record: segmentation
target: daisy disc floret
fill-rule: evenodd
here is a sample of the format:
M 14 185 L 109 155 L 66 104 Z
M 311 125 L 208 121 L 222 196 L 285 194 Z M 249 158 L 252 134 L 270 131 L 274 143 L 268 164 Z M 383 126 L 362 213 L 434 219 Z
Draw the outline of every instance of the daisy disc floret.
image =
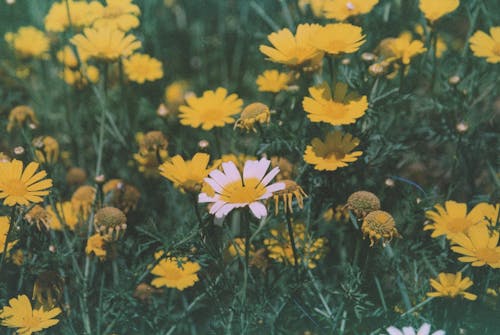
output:
M 343 23 L 336 23 L 318 27 L 310 37 L 309 43 L 316 48 L 329 54 L 335 55 L 340 54 L 346 54 L 356 52 L 365 41 L 365 36 L 362 32 L 362 28 L 351 24 Z
M 314 165 L 315 170 L 324 171 L 324 170 L 333 171 L 339 168 L 346 167 L 350 163 L 355 161 L 362 155 L 362 151 L 352 151 L 355 147 L 359 145 L 359 140 L 348 133 L 344 135 L 341 131 L 334 131 L 326 135 L 325 142 L 318 138 L 314 138 L 309 146 L 307 146 L 304 155 L 304 161 L 309 164 Z
M 180 114 L 179 115 L 181 125 L 190 126 L 196 129 L 200 127 L 204 130 L 210 130 L 215 127 L 222 127 L 228 124 L 234 123 L 235 120 L 233 116 L 240 113 L 243 103 L 236 93 L 228 95 L 228 91 L 224 88 L 220 87 L 213 91 L 205 91 L 201 97 L 190 96 L 185 99 L 187 104 L 179 107 Z
M 479 31 L 475 32 L 473 36 L 469 39 L 470 47 L 476 57 L 486 58 L 487 63 L 500 63 L 500 26 L 496 27 L 491 27 L 489 35 L 483 31 Z
M 266 207 L 261 201 L 272 197 L 273 193 L 285 189 L 285 183 L 275 183 L 268 185 L 271 181 L 279 172 L 278 166 L 266 174 L 271 162 L 267 158 L 263 158 L 258 161 L 254 160 L 245 161 L 244 170 L 242 176 L 233 162 L 228 162 L 222 163 L 222 167 L 223 171 L 217 170 L 213 170 L 205 180 L 210 185 L 214 191 L 214 195 L 210 196 L 204 192 L 199 195 L 199 203 L 214 203 L 210 209 L 210 213 L 215 215 L 219 219 L 224 217 L 235 208 L 249 207 L 254 216 L 259 219 L 267 216 L 267 211 Z
M 436 291 L 427 293 L 427 296 L 432 297 L 443 297 L 454 298 L 458 296 L 462 296 L 466 299 L 471 300 L 477 300 L 477 295 L 465 291 L 473 285 L 472 280 L 468 277 L 462 278 L 462 272 L 457 273 L 440 273 L 436 279 L 430 279 L 430 284 Z
M 24 168 L 21 161 L 15 159 L 9 162 L 0 162 L 0 199 L 4 199 L 4 205 L 8 206 L 21 205 L 27 206 L 31 203 L 38 203 L 43 201 L 42 197 L 49 194 L 49 190 L 52 186 L 52 179 L 46 179 L 47 174 L 44 170 L 36 172 L 39 166 L 37 162 L 31 162 Z
M 309 88 L 310 97 L 305 97 L 303 101 L 303 107 L 309 119 L 313 122 L 325 122 L 334 125 L 343 125 L 355 123 L 357 119 L 363 116 L 368 108 L 368 103 L 366 95 L 360 98 L 347 94 L 347 85 L 342 83 L 338 83 L 335 88 L 334 95 L 332 98 L 330 87 L 326 82 L 321 85 Z

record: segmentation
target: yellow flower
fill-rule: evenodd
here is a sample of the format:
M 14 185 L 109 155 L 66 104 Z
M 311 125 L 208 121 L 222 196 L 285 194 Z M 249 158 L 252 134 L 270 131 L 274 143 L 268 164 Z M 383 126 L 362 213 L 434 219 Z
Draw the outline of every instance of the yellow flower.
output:
M 43 136 L 35 138 L 32 142 L 35 148 L 36 148 L 35 153 L 36 158 L 38 162 L 43 163 L 47 163 L 51 164 L 56 163 L 59 157 L 59 144 L 56 139 L 50 136 Z
M 25 214 L 24 219 L 31 225 L 36 225 L 36 226 L 38 230 L 49 229 L 49 224 L 50 218 L 48 213 L 43 207 L 39 205 L 35 205 Z
M 70 46 L 67 45 L 57 52 L 56 57 L 59 62 L 70 68 L 76 68 L 78 65 L 78 60 L 75 54 Z M 82 62 L 85 60 L 81 60 Z
M 457 272 L 456 274 L 452 273 L 440 273 L 437 279 L 430 279 L 431 286 L 437 291 L 427 293 L 427 296 L 432 297 L 445 297 L 454 298 L 460 295 L 469 300 L 477 300 L 477 295 L 465 291 L 473 285 L 472 280 L 468 277 L 462 278 L 462 272 Z
M 467 205 L 464 203 L 458 203 L 454 201 L 446 201 L 444 207 L 439 204 L 435 205 L 434 210 L 430 210 L 426 212 L 426 218 L 433 222 L 425 225 L 424 230 L 433 230 L 432 235 L 433 238 L 444 235 L 449 239 L 453 239 L 456 234 L 465 233 L 472 227 L 479 224 L 487 224 L 496 220 L 499 211 L 500 205 L 494 206 L 485 203 L 481 203 L 477 205 L 467 214 Z
M 24 335 L 30 335 L 35 332 L 38 332 L 51 327 L 57 324 L 60 321 L 54 318 L 61 313 L 61 308 L 55 308 L 45 311 L 42 307 L 38 309 L 33 309 L 31 303 L 26 295 L 20 295 L 16 298 L 11 298 L 9 301 L 9 305 L 0 310 L 0 319 L 2 319 L 2 325 L 11 328 L 18 328 L 16 333 Z
M 140 23 L 138 17 L 140 14 L 140 8 L 136 5 L 132 4 L 132 0 L 106 0 L 106 7 L 101 6 L 93 25 L 97 28 L 105 26 L 114 28 L 125 31 L 138 27 Z
M 440 1 L 432 0 L 420 0 L 419 6 L 420 10 L 424 13 L 425 17 L 432 23 L 447 14 L 454 11 L 459 5 L 459 0 L 438 0 Z
M 410 33 L 403 33 L 397 38 L 392 38 L 386 39 L 381 42 L 379 47 L 382 51 L 382 55 L 383 55 L 387 58 L 386 60 L 390 62 L 399 60 L 405 65 L 409 65 L 411 58 L 423 53 L 427 50 L 424 46 L 423 42 L 419 40 L 412 40 L 412 37 Z
M 355 16 L 365 14 L 371 11 L 374 6 L 380 1 L 378 0 L 327 0 L 324 4 L 323 9 L 325 17 L 329 19 L 335 19 L 341 21 L 343 21 L 352 16 Z
M 334 131 L 327 134 L 324 142 L 318 138 L 314 138 L 309 146 L 307 146 L 304 155 L 304 161 L 309 164 L 314 165 L 315 170 L 324 171 L 324 170 L 333 171 L 339 168 L 346 167 L 350 163 L 355 161 L 362 155 L 363 151 L 357 151 L 351 152 L 359 143 L 359 139 L 354 137 L 348 133 L 343 135 L 341 131 Z
M 363 233 L 364 237 L 368 236 L 370 240 L 370 246 L 373 246 L 376 241 L 381 240 L 384 247 L 391 241 L 393 237 L 401 237 L 396 228 L 394 219 L 389 213 L 379 210 L 375 210 L 377 211 L 370 212 L 364 219 L 361 229 Z
M 123 62 L 125 74 L 126 74 L 129 80 L 142 84 L 146 81 L 154 81 L 163 77 L 163 73 L 162 64 L 160 61 L 145 54 L 134 54 L 129 58 L 124 60 Z
M 15 33 L 8 33 L 4 36 L 7 42 L 21 58 L 47 58 L 50 45 L 50 40 L 45 34 L 45 33 L 32 26 L 28 26 L 26 27 L 22 27 Z
M 107 253 L 106 248 L 106 241 L 107 243 L 106 237 L 100 235 L 100 234 L 97 233 L 93 235 L 87 240 L 87 244 L 85 250 L 86 254 L 89 255 L 94 254 L 102 260 L 106 257 Z
M 52 186 L 52 180 L 44 178 L 48 175 L 43 170 L 37 173 L 35 173 L 39 166 L 39 164 L 35 162 L 29 163 L 24 170 L 23 167 L 23 162 L 15 159 L 10 162 L 0 162 L 0 199 L 5 199 L 3 204 L 7 206 L 22 205 L 26 206 L 32 203 L 37 203 L 43 201 L 42 197 L 49 194 L 49 190 Z
M 232 116 L 240 113 L 243 102 L 236 94 L 227 95 L 228 93 L 226 89 L 220 87 L 213 91 L 205 91 L 202 97 L 190 96 L 186 98 L 187 105 L 179 106 L 180 114 L 180 123 L 183 125 L 190 126 L 194 128 L 200 127 L 204 130 L 210 130 L 215 127 L 222 127 L 226 124 L 235 122 Z
M 448 49 L 448 47 L 445 41 L 442 36 L 438 34 L 437 37 L 436 45 L 436 49 L 435 53 L 437 58 L 441 58 L 443 55 Z M 414 30 L 419 36 L 424 43 L 426 39 L 427 32 L 422 25 L 418 24 L 416 24 Z
M 0 254 L 3 254 L 5 247 L 6 249 L 7 254 L 11 249 L 17 242 L 17 239 L 16 241 L 12 241 L 7 244 L 7 248 L 5 245 L 7 237 L 8 232 L 10 227 L 10 221 L 9 217 L 5 216 L 0 216 Z
M 78 188 L 73 194 L 71 199 L 71 203 L 73 207 L 73 211 L 78 215 L 76 216 L 82 216 L 83 219 L 86 219 L 93 205 L 95 198 L 96 194 L 96 190 L 94 187 L 87 185 L 83 185 Z
M 366 95 L 358 98 L 351 94 L 347 96 L 347 85 L 343 83 L 338 83 L 335 88 L 334 95 L 332 98 L 329 85 L 326 82 L 321 85 L 309 88 L 310 97 L 305 97 L 303 101 L 303 107 L 306 112 L 309 119 L 313 122 L 325 122 L 334 125 L 343 125 L 355 123 L 357 119 L 363 116 L 368 108 L 368 103 Z
M 335 23 L 318 27 L 310 36 L 310 44 L 316 48 L 329 54 L 335 55 L 356 52 L 365 41 L 365 35 L 362 34 L 362 28 L 351 24 L 343 23 Z
M 276 70 L 267 70 L 257 77 L 256 83 L 260 92 L 270 92 L 277 93 L 288 88 L 288 85 L 291 79 L 291 75 L 288 73 L 281 73 Z
M 186 95 L 188 93 L 188 89 L 189 85 L 186 81 L 175 81 L 166 87 L 165 92 L 165 97 L 166 103 L 172 106 L 176 107 L 180 105 L 184 104 Z
M 486 61 L 490 63 L 500 63 L 500 26 L 496 27 L 491 27 L 490 30 L 490 35 L 489 35 L 482 31 L 475 32 L 473 36 L 469 39 L 470 47 L 476 57 L 486 58 Z
M 337 206 L 329 208 L 323 215 L 323 219 L 327 222 L 329 222 L 333 220 L 337 222 L 340 222 L 345 223 L 349 221 L 350 217 L 348 208 L 344 205 L 337 205 Z
M 246 239 L 244 238 L 234 238 L 230 243 L 228 247 L 228 252 L 231 257 L 244 257 L 245 255 L 245 249 Z M 253 244 L 250 245 L 249 256 L 253 257 L 255 253 L 255 248 Z
M 85 28 L 83 34 L 78 34 L 69 41 L 77 47 L 80 57 L 85 58 L 93 58 L 106 61 L 114 61 L 122 57 L 126 57 L 132 54 L 137 49 L 141 47 L 141 42 L 137 40 L 135 36 L 131 34 L 127 35 L 123 32 L 115 28 L 105 26 L 100 28 Z
M 46 30 L 50 32 L 62 32 L 70 27 L 70 21 L 72 27 L 78 30 L 82 29 L 83 27 L 90 26 L 95 19 L 102 5 L 96 1 L 92 1 L 89 3 L 86 1 L 76 1 L 68 0 L 70 1 L 62 0 L 64 1 L 53 3 L 44 20 Z M 71 20 L 68 17 L 68 6 L 69 8 L 69 13 Z
M 249 105 L 245 107 L 241 114 L 239 119 L 235 123 L 234 128 L 241 128 L 247 131 L 253 130 L 256 133 L 255 124 L 256 123 L 262 124 L 265 123 L 269 124 L 270 120 L 270 111 L 268 106 L 260 102 L 256 102 Z
M 159 168 L 161 175 L 173 182 L 175 187 L 180 189 L 184 192 L 200 192 L 204 180 L 215 167 L 208 167 L 210 156 L 205 153 L 196 153 L 190 161 L 186 161 L 179 155 L 174 156 L 168 161 L 162 164 Z
M 45 207 L 50 217 L 49 221 L 49 225 L 50 229 L 57 230 L 62 230 L 63 226 L 67 226 L 70 230 L 74 231 L 77 226 L 79 222 L 78 216 L 73 207 L 72 203 L 68 201 L 60 203 L 58 203 L 55 205 L 57 212 L 51 206 Z
M 273 195 L 275 211 L 275 215 L 277 215 L 279 210 L 279 201 L 281 196 L 283 203 L 283 208 L 285 213 L 288 212 L 293 213 L 293 196 L 295 196 L 298 205 L 301 210 L 304 206 L 303 199 L 308 196 L 299 185 L 295 181 L 291 180 L 281 180 L 280 182 L 285 183 L 285 189 L 278 191 Z
M 99 81 L 100 74 L 98 68 L 92 65 L 82 65 L 81 69 L 73 70 L 70 68 L 66 68 L 59 74 L 62 79 L 69 85 L 74 86 L 79 89 L 85 87 L 89 81 L 94 84 Z
M 267 36 L 273 47 L 262 45 L 258 49 L 267 56 L 270 61 L 287 65 L 291 67 L 318 67 L 321 63 L 323 57 L 323 53 L 309 43 L 312 33 L 314 33 L 321 27 L 317 24 L 300 24 L 297 28 L 295 36 L 289 29 L 283 29 L 277 32 L 274 32 Z
M 171 257 L 167 255 L 167 257 L 162 259 L 163 253 L 162 251 L 155 253 L 155 260 L 161 259 L 152 269 L 150 273 L 158 277 L 152 280 L 151 285 L 159 288 L 165 286 L 171 288 L 175 288 L 182 291 L 186 288 L 193 286 L 199 279 L 197 274 L 201 268 L 198 263 L 189 261 L 186 257 Z
M 320 238 L 314 239 L 306 232 L 306 226 L 302 223 L 293 223 L 293 229 L 295 244 L 298 254 L 298 263 L 312 269 L 317 266 L 316 262 L 324 257 L 327 251 L 325 238 Z M 277 262 L 295 265 L 295 261 L 288 231 L 284 225 L 278 229 L 271 229 L 271 237 L 264 240 L 264 244 L 269 252 L 269 258 L 276 260 Z
M 35 127 L 39 124 L 35 114 L 32 108 L 23 104 L 12 109 L 9 115 L 7 129 L 9 133 L 16 126 L 21 127 L 25 124 L 31 125 L 31 126 Z
M 466 234 L 461 233 L 454 236 L 452 242 L 457 245 L 450 247 L 453 251 L 462 255 L 464 255 L 457 259 L 462 262 L 472 263 L 474 267 L 488 265 L 493 268 L 500 268 L 500 246 L 498 246 L 499 234 L 497 231 L 490 232 L 487 226 L 483 225 L 475 225 L 468 230 Z

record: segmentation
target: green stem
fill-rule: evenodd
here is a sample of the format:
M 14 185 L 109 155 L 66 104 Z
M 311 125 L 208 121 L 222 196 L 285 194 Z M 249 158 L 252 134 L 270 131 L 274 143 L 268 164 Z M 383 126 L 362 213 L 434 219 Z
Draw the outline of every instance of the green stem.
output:
M 297 279 L 298 281 L 299 275 L 299 270 L 298 265 L 299 267 L 298 256 L 294 235 L 294 233 L 292 224 L 290 214 L 287 210 L 285 214 L 287 225 L 290 241 L 290 242 L 292 249 L 294 260 L 294 267 Z

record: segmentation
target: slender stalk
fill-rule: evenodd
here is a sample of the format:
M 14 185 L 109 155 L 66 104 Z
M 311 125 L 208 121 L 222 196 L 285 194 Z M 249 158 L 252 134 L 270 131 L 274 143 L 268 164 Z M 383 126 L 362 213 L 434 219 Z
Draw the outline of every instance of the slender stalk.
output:
M 16 208 L 16 206 L 13 206 L 11 210 L 9 228 L 6 235 L 1 259 L 0 260 L 0 275 L 2 272 L 3 264 L 4 264 L 6 256 L 8 246 L 9 238 L 15 224 L 17 224 L 14 219 Z
M 294 235 L 293 227 L 291 221 L 290 213 L 285 209 L 285 214 L 287 225 L 290 241 L 290 242 L 292 249 L 294 260 L 294 266 L 296 275 L 298 281 L 299 274 L 299 270 L 298 266 L 299 266 L 298 260 L 298 256 Z

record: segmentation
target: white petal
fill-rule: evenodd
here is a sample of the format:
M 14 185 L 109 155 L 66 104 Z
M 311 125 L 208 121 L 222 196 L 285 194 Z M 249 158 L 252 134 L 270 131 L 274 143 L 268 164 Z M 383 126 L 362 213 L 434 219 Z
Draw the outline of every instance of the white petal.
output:
M 417 335 L 428 335 L 430 334 L 430 330 L 431 328 L 430 324 L 426 323 L 424 323 L 420 328 L 418 331 Z
M 403 334 L 399 329 L 392 326 L 386 329 L 389 334 L 390 335 L 403 335 Z
M 223 186 L 231 182 L 231 181 L 228 176 L 227 176 L 219 170 L 217 169 L 210 171 L 209 175 L 212 179 L 220 185 Z M 205 180 L 207 179 L 206 177 Z
M 222 218 L 226 216 L 231 211 L 237 207 L 233 204 L 228 204 L 226 203 L 216 212 L 215 213 L 216 218 Z
M 411 327 L 403 327 L 403 334 L 406 335 L 415 335 L 415 330 Z
M 248 161 L 245 163 L 244 172 L 244 179 L 253 178 L 255 178 L 261 181 L 265 174 L 270 164 L 270 161 L 265 158 L 263 158 L 259 161 Z
M 215 179 L 209 178 L 204 178 L 204 181 L 211 186 L 214 191 L 220 194 L 223 193 L 223 188 L 219 185 Z
M 279 182 L 270 185 L 266 187 L 266 191 L 269 192 L 273 193 L 277 191 L 284 190 L 286 186 L 285 183 Z
M 445 331 L 443 330 L 440 330 L 433 332 L 432 335 L 446 335 Z
M 280 171 L 279 167 L 275 167 L 262 179 L 261 184 L 263 184 L 265 187 Z
M 220 210 L 226 203 L 223 201 L 218 201 L 214 203 L 210 209 L 210 213 L 213 214 Z
M 267 210 L 265 206 L 262 203 L 258 202 L 254 202 L 249 205 L 250 209 L 256 218 L 260 219 L 266 216 L 267 216 Z
M 258 162 L 259 161 L 252 160 L 248 160 L 247 162 L 246 160 L 243 170 L 243 179 L 256 178 L 256 174 L 255 172 L 257 168 Z
M 241 181 L 241 176 L 237 168 L 234 163 L 235 162 L 230 161 L 222 163 L 222 167 L 224 171 L 225 174 L 230 182 L 239 181 Z
M 273 196 L 273 193 L 269 192 L 267 193 L 266 193 L 257 199 L 258 200 L 264 200 L 269 198 Z
M 205 193 L 200 193 L 198 196 L 198 203 L 206 203 L 213 202 L 217 201 L 216 197 L 211 197 L 209 196 Z

